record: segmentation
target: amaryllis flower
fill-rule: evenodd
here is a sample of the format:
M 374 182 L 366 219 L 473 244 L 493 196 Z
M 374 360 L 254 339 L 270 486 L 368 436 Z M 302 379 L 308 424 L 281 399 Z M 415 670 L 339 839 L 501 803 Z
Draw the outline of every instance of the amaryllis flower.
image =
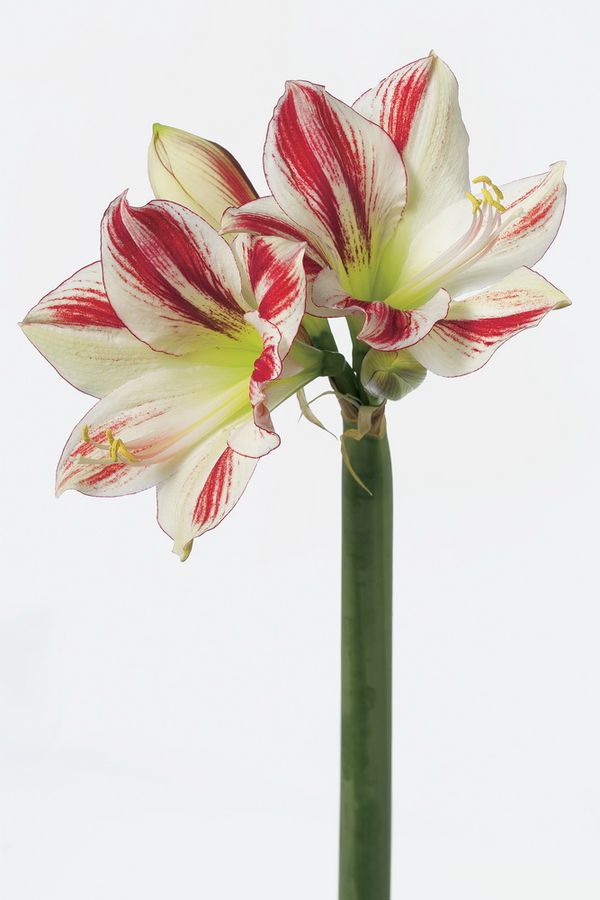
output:
M 529 268 L 539 260 L 555 236 L 565 207 L 564 165 L 558 162 L 543 174 L 499 186 L 487 174 L 469 178 L 468 136 L 461 118 L 456 80 L 446 65 L 433 54 L 399 69 L 349 106 L 328 94 L 322 86 L 306 82 L 289 82 L 270 123 L 264 153 L 264 171 L 273 196 L 253 200 L 224 214 L 224 232 L 242 231 L 303 239 L 321 268 L 312 287 L 312 311 L 320 314 L 360 316 L 354 334 L 379 355 L 364 359 L 363 382 L 375 398 L 398 397 L 428 369 L 445 376 L 466 374 L 481 367 L 502 342 L 522 329 L 537 324 L 548 311 L 570 303 L 562 293 Z
M 154 201 L 139 209 L 129 205 L 123 195 L 111 204 L 102 222 L 101 260 L 82 269 L 41 300 L 22 322 L 26 335 L 63 376 L 80 390 L 101 398 L 70 434 L 57 468 L 57 493 L 72 488 L 90 495 L 115 496 L 157 486 L 159 524 L 174 539 L 174 550 L 185 559 L 194 538 L 217 525 L 237 502 L 260 458 L 280 444 L 269 414 L 273 408 L 323 371 L 323 353 L 295 338 L 305 309 L 304 246 L 280 238 L 239 236 L 231 247 L 201 217 L 175 203 Z

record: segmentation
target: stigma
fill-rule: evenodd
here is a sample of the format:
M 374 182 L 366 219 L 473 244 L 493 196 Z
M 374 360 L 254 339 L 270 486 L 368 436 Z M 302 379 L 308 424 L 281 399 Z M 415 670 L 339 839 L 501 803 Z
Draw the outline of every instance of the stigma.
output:
M 502 213 L 506 212 L 506 208 L 501 202 L 504 198 L 503 192 L 487 175 L 481 175 L 471 180 L 474 185 L 482 185 L 481 190 L 481 197 L 477 197 L 471 192 L 466 192 L 466 196 L 470 201 L 472 205 L 472 210 L 474 215 L 485 205 L 492 207 Z
M 124 441 L 120 438 L 116 438 L 110 428 L 106 429 L 105 434 L 105 442 L 99 442 L 91 438 L 88 424 L 83 426 L 82 432 L 83 440 L 88 444 L 95 448 L 105 451 L 107 455 L 99 458 L 91 458 L 85 455 L 79 456 L 79 462 L 105 466 L 121 462 L 125 462 L 131 464 L 139 464 L 140 462 L 136 456 L 130 451 Z

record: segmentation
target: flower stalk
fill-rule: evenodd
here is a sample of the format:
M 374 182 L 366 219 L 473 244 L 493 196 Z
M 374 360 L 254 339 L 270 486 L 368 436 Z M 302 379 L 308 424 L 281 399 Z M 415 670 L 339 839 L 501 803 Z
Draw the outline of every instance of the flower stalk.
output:
M 393 505 L 391 460 L 383 417 L 371 433 L 358 440 L 347 440 L 348 464 L 342 466 L 342 620 L 341 693 L 342 697 L 339 900 L 390 900 L 392 677 L 392 617 Z M 354 430 L 356 423 L 344 417 L 344 432 Z M 370 494 L 356 481 L 352 468 L 369 489 Z

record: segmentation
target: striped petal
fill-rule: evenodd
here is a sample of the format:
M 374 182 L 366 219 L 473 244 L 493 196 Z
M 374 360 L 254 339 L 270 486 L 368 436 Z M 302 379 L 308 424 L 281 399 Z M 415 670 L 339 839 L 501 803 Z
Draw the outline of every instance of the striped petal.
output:
M 243 317 L 246 308 L 241 298 L 241 284 L 234 257 L 226 241 L 200 217 L 181 206 L 164 201 L 154 201 L 142 207 L 132 207 L 122 195 L 112 203 L 104 217 L 102 227 L 102 263 L 105 286 L 113 308 L 132 333 L 155 349 L 178 355 L 205 348 L 229 347 L 233 343 L 255 345 L 254 335 Z
M 299 328 L 305 311 L 306 291 L 306 281 L 303 265 L 305 245 L 275 237 L 255 237 L 240 235 L 235 241 L 234 250 L 247 279 L 249 290 L 256 303 L 260 319 L 268 322 L 277 329 L 280 337 L 278 352 L 280 359 L 284 359 Z
M 566 187 L 564 181 L 565 162 L 559 162 L 552 165 L 546 173 L 499 186 L 504 196 L 503 202 L 507 211 L 501 216 L 505 223 L 489 251 L 475 263 L 459 272 L 444 285 L 453 295 L 474 290 L 494 282 L 521 266 L 532 266 L 539 261 L 555 238 L 563 217 L 566 198 Z
M 469 186 L 468 155 L 468 136 L 462 120 L 458 99 L 458 85 L 449 67 L 433 53 L 396 71 L 360 97 L 354 104 L 354 109 L 383 128 L 391 137 L 402 157 L 406 170 L 408 182 L 408 199 L 406 216 L 412 228 L 417 228 L 449 204 L 463 197 Z
M 280 396 L 267 397 L 267 387 L 283 374 L 283 364 L 300 325 L 305 308 L 306 283 L 303 267 L 304 246 L 281 238 L 239 235 L 233 247 L 239 262 L 246 294 L 258 307 L 246 314 L 246 320 L 254 326 L 262 338 L 263 348 L 254 365 L 249 387 L 252 415 L 235 427 L 197 448 L 158 489 L 158 514 L 160 526 L 174 538 L 174 551 L 185 560 L 195 538 L 219 524 L 237 502 L 254 470 L 258 459 L 279 446 L 281 440 L 274 430 L 269 409 L 295 389 L 284 389 Z
M 318 252 L 335 268 L 343 267 L 348 273 L 365 270 L 399 220 L 405 205 L 406 181 L 402 161 L 391 139 L 378 127 L 326 92 L 323 87 L 305 82 L 288 82 L 285 93 L 277 105 L 268 130 L 264 158 L 265 173 L 273 195 L 283 210 L 301 229 L 316 238 Z
M 103 397 L 124 383 L 158 367 L 177 365 L 178 360 L 157 353 L 133 336 L 116 314 L 105 293 L 100 262 L 96 262 L 80 270 L 43 298 L 27 315 L 21 325 L 26 336 L 63 377 L 79 390 L 97 397 Z
M 248 292 L 257 304 L 257 309 L 246 314 L 246 320 L 253 325 L 261 337 L 263 348 L 254 365 L 249 387 L 250 400 L 254 409 L 254 421 L 230 438 L 230 446 L 245 455 L 253 455 L 252 447 L 259 446 L 263 448 L 261 455 L 277 447 L 281 441 L 274 431 L 265 393 L 265 386 L 281 375 L 284 361 L 301 324 L 306 305 L 306 281 L 303 264 L 305 245 L 275 237 L 263 237 L 240 235 L 235 240 L 234 247 Z
M 359 300 L 346 294 L 332 270 L 328 269 L 323 271 L 315 281 L 312 294 L 312 304 L 315 309 L 328 309 L 349 314 L 361 313 L 366 321 L 357 337 L 374 349 L 387 351 L 398 350 L 411 346 L 424 337 L 438 321 L 446 316 L 450 301 L 448 293 L 444 290 L 440 290 L 427 302 L 416 309 L 397 309 L 381 301 L 368 302 Z
M 570 302 L 565 295 L 537 273 L 525 268 L 520 268 L 494 286 L 465 300 L 451 303 L 446 320 L 437 323 L 425 338 L 411 348 L 411 353 L 420 364 L 437 374 L 450 377 L 467 374 L 476 371 L 486 363 L 501 344 L 523 329 L 537 325 L 550 310 L 569 306 Z
M 246 204 L 239 209 L 231 208 L 224 213 L 222 222 L 221 233 L 227 234 L 244 232 L 249 234 L 280 237 L 306 244 L 305 263 L 305 269 L 309 275 L 316 275 L 324 265 L 324 261 L 319 255 L 317 239 L 294 223 L 283 211 L 272 196 L 259 198 Z
M 247 394 L 248 371 L 196 365 L 169 371 L 152 372 L 125 384 L 97 403 L 74 429 L 65 446 L 57 471 L 57 495 L 70 488 L 91 495 L 116 496 L 142 490 L 158 483 L 170 474 L 191 448 L 226 429 L 230 431 L 252 413 Z
M 174 541 L 173 551 L 185 560 L 189 554 L 193 540 L 205 532 L 216 527 L 237 503 L 257 465 L 257 458 L 238 454 L 228 447 L 226 435 L 220 435 L 192 451 L 172 475 L 157 487 L 159 525 Z
M 176 128 L 155 124 L 149 150 L 148 165 L 150 182 L 155 196 L 159 199 L 176 202 L 197 213 L 216 229 L 219 229 L 223 213 L 229 206 L 241 206 L 258 196 L 240 165 L 229 152 L 217 144 Z

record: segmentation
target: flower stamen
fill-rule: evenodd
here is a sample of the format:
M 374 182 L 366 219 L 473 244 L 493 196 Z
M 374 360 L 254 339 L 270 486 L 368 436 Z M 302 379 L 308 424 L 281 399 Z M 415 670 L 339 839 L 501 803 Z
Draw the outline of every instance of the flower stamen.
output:
M 489 176 L 481 175 L 472 179 L 472 184 L 482 184 L 482 198 L 477 198 L 470 192 L 466 193 L 467 198 L 471 201 L 473 208 L 473 214 L 477 213 L 483 204 L 491 206 L 501 213 L 506 212 L 506 208 L 500 201 L 504 199 L 504 195 L 500 188 L 493 182 Z M 494 197 L 488 188 L 491 188 L 495 195 Z
M 483 199 L 477 198 L 472 192 L 466 192 L 466 197 L 471 201 L 473 214 L 476 214 L 479 210 L 483 203 Z
M 88 424 L 83 426 L 82 432 L 83 440 L 94 447 L 101 449 L 107 452 L 107 456 L 96 459 L 83 455 L 79 455 L 79 462 L 103 466 L 120 462 L 125 462 L 133 464 L 139 464 L 139 460 L 128 448 L 124 441 L 120 438 L 116 438 L 110 428 L 106 429 L 105 433 L 106 443 L 99 442 L 91 438 Z

